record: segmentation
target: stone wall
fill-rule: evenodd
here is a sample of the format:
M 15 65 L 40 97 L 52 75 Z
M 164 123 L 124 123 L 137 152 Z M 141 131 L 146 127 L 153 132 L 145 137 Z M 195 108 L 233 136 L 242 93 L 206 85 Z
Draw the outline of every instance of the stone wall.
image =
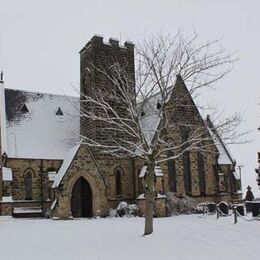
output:
M 50 187 L 48 176 L 48 171 L 58 171 L 62 161 L 58 160 L 48 160 L 26 159 L 17 159 L 9 158 L 6 167 L 12 168 L 13 178 L 12 182 L 8 186 L 8 183 L 4 183 L 5 190 L 4 188 L 3 196 L 12 196 L 13 200 L 25 200 L 25 175 L 28 171 L 32 171 L 32 200 L 45 200 L 49 199 Z
M 94 216 L 97 215 L 106 216 L 108 213 L 107 190 L 106 186 L 105 177 L 99 169 L 95 163 L 91 155 L 86 147 L 81 146 L 75 156 L 65 175 L 56 191 L 57 204 L 53 213 L 56 216 L 60 218 L 67 218 L 71 216 L 71 197 L 73 188 L 76 181 L 81 177 L 85 178 L 89 184 L 91 188 L 93 200 L 92 211 Z
M 191 192 L 187 194 L 193 196 L 200 196 L 205 194 L 210 195 L 214 195 L 218 193 L 218 181 L 217 174 L 214 168 L 217 163 L 217 150 L 210 137 L 205 124 L 199 113 L 199 112 L 181 77 L 177 77 L 177 81 L 173 91 L 173 93 L 166 107 L 166 126 L 171 126 L 167 128 L 166 140 L 167 139 L 174 145 L 183 145 L 183 134 L 187 131 L 187 142 L 192 142 L 192 138 L 196 136 L 201 139 L 205 139 L 201 145 L 202 146 L 207 147 L 207 152 L 203 153 L 203 161 L 205 184 L 205 191 L 200 190 L 202 179 L 199 175 L 198 150 L 195 148 L 190 150 L 188 154 L 189 159 L 189 163 L 191 186 Z M 183 157 L 181 154 L 182 150 L 174 152 L 181 155 L 175 160 L 176 182 L 176 191 L 179 195 L 188 193 L 186 192 L 184 182 L 184 166 Z M 169 187 L 169 179 L 167 162 L 161 166 L 164 173 L 164 188 L 165 192 L 171 191 Z
M 12 213 L 12 208 L 13 206 L 11 202 L 0 202 L 0 215 L 11 215 Z
M 162 196 L 164 197 L 155 197 L 154 200 L 154 217 L 166 217 L 167 215 L 166 198 L 166 197 Z M 139 216 L 145 216 L 145 199 L 143 198 L 139 198 L 136 200 L 139 211 Z
M 132 86 L 133 97 L 135 93 L 134 83 L 135 79 L 134 62 L 134 44 L 127 42 L 125 42 L 124 46 L 120 46 L 118 40 L 110 39 L 108 44 L 103 42 L 103 37 L 98 36 L 94 36 L 80 52 L 80 61 L 81 93 L 87 96 L 90 96 L 95 99 L 97 95 L 106 98 L 117 89 L 115 85 L 108 77 L 115 77 L 116 73 L 111 68 L 118 64 L 121 70 L 123 70 L 126 77 Z M 114 130 L 108 129 L 108 124 L 97 120 L 93 121 L 85 117 L 81 117 L 81 133 L 89 138 L 93 139 L 101 143 L 107 143 L 113 139 L 111 138 L 115 135 Z M 120 115 L 124 116 L 125 110 L 122 108 L 120 112 L 121 102 L 119 103 L 115 100 L 109 100 L 110 104 L 113 102 L 112 106 Z M 82 102 L 81 107 L 81 111 L 90 109 L 88 108 Z M 91 109 L 95 110 L 94 104 L 93 103 Z M 83 96 L 81 100 L 85 100 Z M 126 135 L 121 137 L 126 138 Z

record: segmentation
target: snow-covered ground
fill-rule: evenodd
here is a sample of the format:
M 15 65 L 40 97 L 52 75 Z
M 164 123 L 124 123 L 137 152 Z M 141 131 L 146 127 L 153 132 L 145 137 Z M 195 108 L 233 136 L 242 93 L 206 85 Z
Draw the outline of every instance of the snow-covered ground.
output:
M 5 260 L 24 259 L 28 260 L 35 259 L 39 260 L 43 259 L 68 260 L 87 259 L 94 260 L 98 259 L 103 260 L 127 260 L 131 259 L 134 260 L 143 259 L 154 260 L 217 259 L 259 259 L 260 239 L 260 221 L 255 221 L 249 222 L 239 219 L 236 225 L 233 224 L 233 217 L 223 217 L 216 221 L 216 216 L 211 216 L 203 217 L 199 215 L 191 215 L 189 216 L 180 216 L 167 218 L 155 219 L 154 227 L 155 231 L 153 235 L 145 237 L 142 236 L 144 222 L 144 218 L 118 218 L 66 220 L 68 221 L 40 219 L 14 219 L 7 217 L 0 217 L 0 258 Z

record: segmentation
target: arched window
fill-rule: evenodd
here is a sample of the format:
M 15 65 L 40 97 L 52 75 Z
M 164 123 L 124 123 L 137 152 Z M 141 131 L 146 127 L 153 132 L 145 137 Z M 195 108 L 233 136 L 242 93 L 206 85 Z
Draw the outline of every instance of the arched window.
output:
M 117 196 L 120 196 L 122 193 L 122 171 L 119 169 L 118 168 L 115 172 L 115 192 Z
M 169 159 L 168 161 L 167 159 L 168 177 L 168 181 L 169 191 L 172 192 L 177 192 L 177 186 L 176 169 L 175 160 L 173 159 Z M 174 147 L 176 146 L 175 142 L 171 139 L 169 139 L 168 142 L 168 148 L 171 148 L 171 150 L 168 150 L 167 155 L 168 158 L 170 158 L 174 156 Z
M 177 191 L 176 186 L 177 186 L 176 183 L 176 173 L 175 160 L 173 159 L 171 159 L 167 161 L 168 171 L 168 181 L 169 189 L 171 192 L 175 192 Z M 171 151 L 168 151 L 168 158 L 173 157 L 174 155 L 173 151 L 169 150 Z
M 197 153 L 198 169 L 199 179 L 199 183 L 200 191 L 201 195 L 205 195 L 206 193 L 206 184 L 205 177 L 204 160 L 204 156 L 199 150 Z
M 185 151 L 183 154 L 183 164 L 184 182 L 185 190 L 187 195 L 191 195 L 192 189 L 191 177 L 190 160 L 190 153 L 189 151 Z M 189 147 L 188 139 L 189 137 L 189 129 L 185 128 L 183 129 L 182 130 L 182 139 L 183 149 L 185 149 Z
M 141 171 L 139 168 L 137 172 L 138 184 L 138 192 L 139 196 L 140 194 L 144 194 L 144 193 L 143 178 L 139 177 Z
M 25 200 L 32 200 L 32 178 L 33 174 L 31 170 L 27 170 L 24 176 L 25 195 Z

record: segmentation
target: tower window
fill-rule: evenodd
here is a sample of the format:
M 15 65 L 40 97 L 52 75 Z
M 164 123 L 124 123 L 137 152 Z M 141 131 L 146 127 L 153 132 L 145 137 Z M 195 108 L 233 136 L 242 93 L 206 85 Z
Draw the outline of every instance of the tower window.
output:
M 56 110 L 56 115 L 61 116 L 63 116 L 63 113 L 60 107 L 59 106 L 57 112 Z

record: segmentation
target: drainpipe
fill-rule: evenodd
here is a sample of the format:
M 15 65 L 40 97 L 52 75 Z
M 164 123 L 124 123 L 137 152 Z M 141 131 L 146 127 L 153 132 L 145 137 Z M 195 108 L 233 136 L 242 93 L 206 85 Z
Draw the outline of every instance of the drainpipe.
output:
M 41 178 L 40 183 L 41 198 L 41 210 L 43 214 L 43 161 L 41 158 L 40 167 L 40 180 Z

